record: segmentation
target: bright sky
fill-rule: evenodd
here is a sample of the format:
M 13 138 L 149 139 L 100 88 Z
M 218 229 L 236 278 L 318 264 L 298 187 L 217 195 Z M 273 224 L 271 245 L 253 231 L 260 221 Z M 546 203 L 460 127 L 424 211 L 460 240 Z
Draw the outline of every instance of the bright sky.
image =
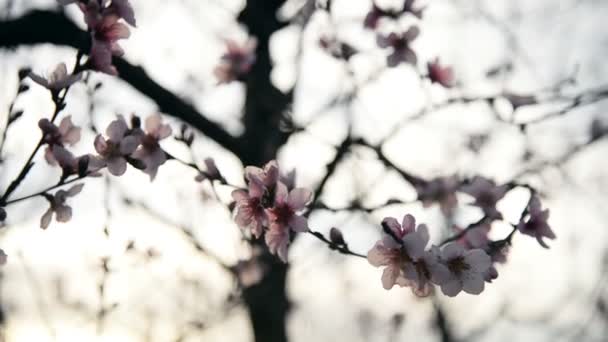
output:
M 8 318 L 5 333 L 9 341 L 169 341 L 198 319 L 211 322 L 208 329 L 186 336 L 193 341 L 243 341 L 250 338 L 249 322 L 242 308 L 231 310 L 223 318 L 221 308 L 229 292 L 230 280 L 213 262 L 197 254 L 178 229 L 191 229 L 201 243 L 230 264 L 250 254 L 239 240 L 240 234 L 223 206 L 200 200 L 206 187 L 194 182 L 194 172 L 169 162 L 152 185 L 144 174 L 130 170 L 125 177 L 110 179 L 111 218 L 107 220 L 103 206 L 106 187 L 103 179 L 88 181 L 82 194 L 73 201 L 74 217 L 70 224 L 54 224 L 45 232 L 37 225 L 48 204 L 41 198 L 9 208 L 9 226 L 0 232 L 1 246 L 9 255 L 9 262 L 2 270 L 1 299 Z M 431 0 L 415 48 L 423 62 L 438 56 L 453 67 L 464 88 L 450 92 L 420 82 L 411 66 L 404 66 L 378 74 L 385 56 L 374 47 L 375 37 L 361 28 L 361 21 L 370 5 L 368 0 L 335 0 L 334 28 L 326 16 L 314 16 L 304 36 L 293 26 L 274 36 L 272 50 L 276 65 L 272 76 L 279 87 L 287 88 L 299 78 L 293 115 L 300 124 L 319 117 L 308 132 L 293 137 L 278 157 L 284 169 L 297 168 L 299 186 L 314 185 L 345 131 L 345 119 L 352 120 L 356 132 L 373 142 L 385 136 L 401 119 L 428 105 L 428 96 L 438 103 L 447 96 L 494 94 L 504 88 L 513 91 L 538 91 L 554 84 L 579 68 L 577 92 L 606 83 L 608 66 L 605 62 L 607 33 L 602 27 L 608 11 L 608 4 L 600 1 Z M 533 239 L 517 236 L 507 264 L 499 269 L 500 276 L 480 297 L 463 295 L 455 299 L 440 298 L 459 334 L 491 324 L 491 333 L 481 340 L 554 341 L 563 331 L 528 322 L 557 311 L 555 326 L 570 327 L 589 315 L 608 235 L 605 225 L 606 178 L 605 143 L 600 143 L 574 159 L 563 170 L 549 169 L 528 181 L 543 186 L 558 240 L 551 241 L 551 250 L 542 250 Z M 290 250 L 289 292 L 295 306 L 288 326 L 293 341 L 387 341 L 414 338 L 419 342 L 435 338 L 429 328 L 430 301 L 415 299 L 408 289 L 383 290 L 380 283 L 380 272 L 363 261 L 335 254 L 310 237 L 302 237 Z M 155 81 L 184 97 L 236 135 L 242 129 L 239 118 L 244 88 L 238 84 L 216 87 L 211 71 L 221 54 L 223 37 L 244 41 L 247 35 L 231 19 L 244 2 L 223 0 L 145 1 L 132 0 L 139 25 L 123 45 L 130 63 L 143 65 Z M 455 105 L 404 127 L 384 148 L 401 167 L 421 176 L 478 173 L 504 181 L 517 172 L 527 142 L 515 127 L 496 123 L 486 104 Z M 340 207 L 359 192 L 370 191 L 364 203 L 377 204 L 390 197 L 413 198 L 412 189 L 380 166 L 366 150 L 348 157 L 328 187 L 325 202 Z M 321 213 L 311 216 L 311 226 L 325 234 L 332 226 L 340 226 L 352 249 L 366 253 L 379 236 L 378 228 L 369 222 L 378 222 L 385 216 L 402 217 L 407 211 L 438 230 L 445 224 L 438 210 L 414 206 L 389 208 L 372 216 Z M 604 102 L 531 129 L 528 143 L 539 158 L 554 158 L 587 138 L 587 127 L 593 117 L 606 119 Z M 38 139 L 37 121 L 52 111 L 50 99 L 40 87 L 34 87 L 16 103 L 26 113 L 9 134 L 7 160 L 0 171 L 2 184 L 8 183 Z M 14 95 L 17 68 L 26 65 L 41 73 L 52 69 L 59 61 L 73 63 L 74 51 L 50 45 L 0 52 L 0 108 L 7 108 Z M 115 113 L 148 115 L 155 111 L 153 103 L 119 81 L 103 75 L 92 76 L 105 84 L 93 99 L 95 124 L 104 128 Z M 315 46 L 320 34 L 332 33 L 366 52 L 350 61 L 359 85 L 376 74 L 378 79 L 362 87 L 351 111 L 341 107 L 319 112 L 329 100 L 353 87 L 342 66 Z M 241 182 L 241 164 L 201 136 L 196 143 L 196 160 L 212 156 L 231 183 Z M 97 337 L 95 313 L 99 306 L 100 260 L 109 256 L 112 273 L 107 280 L 104 306 L 120 303 L 106 318 L 102 334 Z M 85 85 L 77 85 L 69 94 L 67 112 L 77 124 L 87 125 L 89 102 Z M 59 173 L 46 167 L 40 155 L 36 170 L 17 194 L 28 194 L 49 184 Z M 121 193 L 146 202 L 157 213 L 178 226 L 167 225 L 144 211 L 126 207 L 117 201 Z M 513 75 L 503 80 L 485 80 L 484 72 L 509 60 L 515 65 Z M 500 204 L 513 217 L 518 215 L 523 194 L 514 192 Z M 489 140 L 477 155 L 466 148 L 469 135 L 490 134 Z M 392 337 L 388 322 L 395 313 L 405 313 L 405 326 Z M 77 152 L 92 152 L 93 133 L 87 133 L 76 147 Z M 17 1 L 17 7 L 47 8 L 52 0 Z M 190 156 L 178 143 L 166 142 L 166 149 L 186 159 Z M 305 47 L 301 67 L 297 68 L 297 43 L 301 37 Z M 521 118 L 532 117 L 549 109 L 521 110 Z M 463 209 L 455 219 L 468 221 L 474 213 Z M 161 255 L 148 262 L 145 255 L 150 248 Z M 134 239 L 136 252 L 125 253 L 125 246 Z M 493 235 L 505 236 L 506 227 L 496 226 Z M 492 318 L 502 309 L 505 319 L 495 323 Z M 73 7 L 74 20 L 82 22 L 81 14 Z M 107 223 L 111 237 L 102 233 Z M 498 110 L 508 114 L 509 109 L 499 105 Z M 225 199 L 230 189 L 220 189 Z M 170 120 L 176 132 L 179 123 Z

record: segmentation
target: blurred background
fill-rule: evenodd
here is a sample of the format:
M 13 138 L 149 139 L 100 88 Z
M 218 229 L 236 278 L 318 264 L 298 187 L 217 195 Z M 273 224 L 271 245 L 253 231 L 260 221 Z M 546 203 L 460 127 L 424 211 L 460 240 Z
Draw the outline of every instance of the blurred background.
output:
M 9 256 L 8 263 L 0 269 L 0 341 L 386 341 L 607 341 L 608 332 L 608 265 L 607 194 L 608 72 L 607 1 L 598 0 L 419 0 L 415 5 L 425 8 L 421 20 L 409 14 L 381 22 L 376 32 L 362 25 L 373 4 L 368 0 L 311 1 L 303 0 L 131 0 L 138 24 L 121 44 L 126 52 L 117 64 L 119 78 L 93 72 L 70 90 L 65 111 L 84 132 L 74 151 L 92 154 L 95 130 L 103 131 L 116 114 L 143 116 L 161 112 L 177 134 L 184 121 L 196 138 L 191 148 L 171 138 L 162 144 L 172 155 L 200 164 L 211 156 L 230 184 L 243 185 L 243 167 L 277 159 L 284 171 L 296 169 L 298 186 L 313 188 L 327 207 L 347 210 L 313 210 L 309 219 L 311 228 L 326 235 L 331 227 L 339 227 L 352 250 L 365 255 L 382 234 L 378 224 L 386 215 L 401 218 L 407 212 L 431 226 L 433 242 L 442 241 L 452 224 L 466 225 L 480 215 L 473 207 L 462 205 L 446 217 L 437 206 L 424 208 L 398 169 L 425 179 L 455 174 L 465 177 L 483 175 L 502 183 L 516 181 L 534 185 L 551 211 L 550 223 L 558 238 L 543 250 L 534 239 L 516 234 L 506 264 L 499 266 L 499 277 L 479 296 L 416 298 L 408 288 L 382 289 L 379 270 L 364 260 L 337 253 L 310 235 L 299 236 L 291 246 L 287 266 L 271 256 L 256 243 L 244 238 L 227 207 L 232 187 L 195 182 L 196 171 L 169 160 L 154 181 L 131 167 L 125 176 L 87 179 L 82 194 L 70 200 L 74 215 L 69 224 L 54 223 L 45 231 L 38 224 L 49 203 L 40 197 L 5 208 L 9 216 L 0 232 L 0 246 Z M 0 188 L 7 188 L 40 137 L 37 121 L 52 114 L 53 104 L 46 90 L 25 79 L 31 89 L 17 96 L 19 68 L 29 67 L 41 75 L 50 72 L 60 61 L 72 66 L 85 26 L 77 6 L 60 7 L 52 0 L 0 0 L 0 124 L 7 120 L 10 106 L 25 113 L 7 132 L 0 167 Z M 226 39 L 243 44 L 251 37 L 258 39 L 257 60 L 246 79 L 220 85 L 213 73 L 226 49 Z M 393 68 L 386 67 L 387 50 L 377 47 L 377 32 L 402 31 L 415 24 L 421 35 L 411 44 L 418 57 L 417 67 L 405 63 Z M 40 152 L 35 169 L 15 194 L 19 198 L 55 183 L 61 172 L 46 165 Z M 429 82 L 425 65 L 436 57 L 453 69 L 456 81 L 450 89 Z M 498 204 L 508 222 L 516 222 L 526 201 L 526 193 L 515 188 Z M 323 37 L 347 45 L 355 54 L 348 57 L 333 55 L 319 43 Z M 192 115 L 200 115 L 238 142 L 239 148 L 205 124 L 198 126 Z M 509 224 L 495 223 L 490 236 L 499 239 L 509 233 Z M 381 8 L 399 8 L 404 0 L 376 0 Z M 345 142 L 360 137 L 375 148 Z M 402 204 L 382 205 L 395 198 Z M 372 210 L 355 210 L 353 203 Z

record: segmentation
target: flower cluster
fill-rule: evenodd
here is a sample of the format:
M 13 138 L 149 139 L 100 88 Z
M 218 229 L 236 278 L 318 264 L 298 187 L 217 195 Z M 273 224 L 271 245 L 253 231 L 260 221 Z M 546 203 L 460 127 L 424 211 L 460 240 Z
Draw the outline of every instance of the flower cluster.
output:
M 416 6 L 416 0 L 405 0 L 403 6 L 398 9 L 386 9 L 379 7 L 374 1 L 372 5 L 372 9 L 368 13 L 364 20 L 364 27 L 370 29 L 376 29 L 379 23 L 381 18 L 397 19 L 408 12 L 417 18 L 421 20 L 424 8 Z
M 434 245 L 427 249 L 429 238 L 428 228 L 423 223 L 417 226 L 414 217 L 408 214 L 403 217 L 402 225 L 393 217 L 384 218 L 382 225 L 386 234 L 368 253 L 368 261 L 375 267 L 385 267 L 382 277 L 382 283 L 385 289 L 390 289 L 396 284 L 403 287 L 410 286 L 415 294 L 421 296 L 426 296 L 431 293 L 434 285 L 440 286 L 443 293 L 449 296 L 454 296 L 463 291 L 472 294 L 480 294 L 484 288 L 484 273 L 491 267 L 491 257 L 481 249 L 466 250 L 458 244 L 454 243 L 447 244 L 442 248 Z
M 278 255 L 283 261 L 287 262 L 287 249 L 290 242 L 291 232 L 306 232 L 308 228 L 307 218 L 301 215 L 312 198 L 312 192 L 304 188 L 294 188 L 293 175 L 281 176 L 277 162 L 271 161 L 265 165 L 263 169 L 250 166 L 245 169 L 245 177 L 247 184 L 247 190 L 239 189 L 232 192 L 232 196 L 236 203 L 236 215 L 235 220 L 238 226 L 249 231 L 254 237 L 259 238 L 265 235 L 265 241 L 271 253 Z
M 227 40 L 226 43 L 227 52 L 221 57 L 221 62 L 214 70 L 214 74 L 220 83 L 228 83 L 237 80 L 242 80 L 250 71 L 256 60 L 255 52 L 257 45 L 257 39 L 249 39 L 246 43 L 242 45 L 232 40 Z
M 95 139 L 94 145 L 100 159 L 108 169 L 111 174 L 119 176 L 125 173 L 127 168 L 128 163 L 148 174 L 151 180 L 155 178 L 159 167 L 167 161 L 167 155 L 161 147 L 159 141 L 171 135 L 172 131 L 170 126 L 162 123 L 162 118 L 158 114 L 147 117 L 145 124 L 145 131 L 138 126 L 140 121 L 138 117 L 133 117 L 131 129 L 122 115 L 119 115 L 116 120 L 112 121 L 105 131 L 106 137 L 99 134 Z
M 122 56 L 124 53 L 123 49 L 117 44 L 118 40 L 128 38 L 130 35 L 129 27 L 118 20 L 122 19 L 131 26 L 135 27 L 136 23 L 133 9 L 128 0 L 57 0 L 60 4 L 65 5 L 76 3 L 84 15 L 84 19 L 91 34 L 92 42 L 88 66 L 93 69 L 112 75 L 117 75 L 117 70 L 112 64 L 112 56 Z
M 105 131 L 106 137 L 100 134 L 95 138 L 94 145 L 97 155 L 88 154 L 76 157 L 67 149 L 65 145 L 73 145 L 79 141 L 81 129 L 73 124 L 70 116 L 63 117 L 58 127 L 48 119 L 41 119 L 38 124 L 43 134 L 41 144 L 46 145 L 45 158 L 51 166 L 60 166 L 63 172 L 59 185 L 63 185 L 70 175 L 78 175 L 72 180 L 99 175 L 99 171 L 106 167 L 111 174 L 117 176 L 123 175 L 130 164 L 148 174 L 152 181 L 156 176 L 159 166 L 165 163 L 167 159 L 166 153 L 160 146 L 159 141 L 171 135 L 172 131 L 170 126 L 162 123 L 161 116 L 157 114 L 146 117 L 145 130 L 140 127 L 140 118 L 133 116 L 130 128 L 123 116 L 119 115 L 116 119 L 109 124 Z M 82 190 L 82 184 L 73 187 L 66 191 L 60 190 L 53 195 L 45 193 L 41 194 L 50 202 L 50 208 L 42 217 L 40 226 L 44 229 L 48 228 L 54 213 L 58 222 L 68 222 L 72 215 L 72 210 L 66 203 L 67 198 L 75 196 Z

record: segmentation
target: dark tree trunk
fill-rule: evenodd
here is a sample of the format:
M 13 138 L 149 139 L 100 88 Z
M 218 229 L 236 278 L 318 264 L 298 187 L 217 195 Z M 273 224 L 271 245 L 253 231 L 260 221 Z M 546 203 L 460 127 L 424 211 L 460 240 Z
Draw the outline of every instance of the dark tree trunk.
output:
M 286 142 L 287 134 L 279 129 L 280 122 L 291 102 L 291 95 L 283 93 L 274 87 L 269 79 L 272 66 L 268 48 L 270 35 L 286 25 L 277 20 L 277 11 L 285 0 L 249 0 L 245 8 L 239 17 L 239 21 L 248 27 L 250 34 L 258 39 L 257 60 L 247 80 L 247 94 L 243 122 L 245 126 L 245 132 L 241 139 L 244 147 L 242 158 L 243 163 L 253 165 L 261 165 L 276 157 L 278 148 Z M 274 256 L 269 254 L 264 244 L 260 240 L 256 244 L 265 251 L 260 259 L 267 271 L 261 282 L 244 290 L 244 299 L 248 309 L 256 342 L 284 342 L 288 341 L 286 323 L 290 306 L 286 291 L 286 277 L 289 266 L 281 262 Z

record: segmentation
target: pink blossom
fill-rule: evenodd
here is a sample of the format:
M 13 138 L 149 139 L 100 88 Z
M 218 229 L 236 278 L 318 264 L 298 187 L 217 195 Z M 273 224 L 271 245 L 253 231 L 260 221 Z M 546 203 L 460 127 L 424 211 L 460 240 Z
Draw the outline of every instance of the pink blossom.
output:
M 438 83 L 447 88 L 452 87 L 454 82 L 454 74 L 452 68 L 447 66 L 442 66 L 439 61 L 439 58 L 436 58 L 434 61 L 427 63 L 428 75 L 430 80 L 434 83 Z
M 517 225 L 517 229 L 523 234 L 535 237 L 541 246 L 548 249 L 549 247 L 543 240 L 543 238 L 553 239 L 557 238 L 547 221 L 549 217 L 549 209 L 542 209 L 540 201 L 536 195 L 533 195 L 529 202 L 527 209 L 529 216 L 526 221 L 523 220 Z
M 443 213 L 447 215 L 456 207 L 458 202 L 456 194 L 456 191 L 459 185 L 458 177 L 453 176 L 451 177 L 439 177 L 417 185 L 416 188 L 418 195 L 418 199 L 423 202 L 424 207 L 428 207 L 437 201 Z
M 268 216 L 263 205 L 263 199 L 265 194 L 265 190 L 264 186 L 259 179 L 255 178 L 248 181 L 248 192 L 241 189 L 234 190 L 232 193 L 232 197 L 236 202 L 237 213 L 235 219 L 238 226 L 243 229 L 249 229 L 254 236 L 258 238 L 262 235 L 264 228 L 268 222 Z
M 228 83 L 235 80 L 240 80 L 249 73 L 256 60 L 255 52 L 257 45 L 257 40 L 253 38 L 247 41 L 244 45 L 240 45 L 236 42 L 232 40 L 227 40 L 226 42 L 227 51 L 221 58 L 221 63 L 214 69 L 214 73 L 220 84 L 221 83 Z
M 105 163 L 97 157 L 89 154 L 78 157 L 76 157 L 69 151 L 60 145 L 56 145 L 51 148 L 51 153 L 54 159 L 62 169 L 65 176 L 76 174 L 82 177 L 86 176 L 97 177 L 102 175 L 96 171 L 101 170 L 105 165 Z
M 245 169 L 245 179 L 250 180 L 256 178 L 266 187 L 273 192 L 276 184 L 280 177 L 278 164 L 276 160 L 271 160 L 263 168 L 259 168 L 254 166 L 247 166 Z
M 143 171 L 150 175 L 150 179 L 153 180 L 157 174 L 159 166 L 166 162 L 166 153 L 160 146 L 159 141 L 166 138 L 171 135 L 172 131 L 170 126 L 162 123 L 162 117 L 158 114 L 147 117 L 146 119 L 145 124 L 146 133 L 140 138 L 141 144 L 140 148 L 133 153 L 133 158 L 140 160 L 147 166 Z
M 495 182 L 486 178 L 477 175 L 469 184 L 462 187 L 461 191 L 470 195 L 475 199 L 473 205 L 480 207 L 483 211 L 485 215 L 492 219 L 501 219 L 502 215 L 496 208 L 497 202 L 502 199 L 509 189 L 508 185 L 497 186 Z
M 223 177 L 217 167 L 213 158 L 205 158 L 204 162 L 206 166 L 206 170 L 201 171 L 195 178 L 195 181 L 201 182 L 207 179 L 211 181 L 216 180 L 220 181 L 225 182 Z
M 134 15 L 134 11 L 132 6 L 128 0 L 113 0 L 108 8 L 108 12 L 115 14 L 126 21 L 130 26 L 136 27 L 136 20 Z
M 43 142 L 48 145 L 45 151 L 45 160 L 51 165 L 56 165 L 56 160 L 52 152 L 53 146 L 59 146 L 63 147 L 65 143 L 71 146 L 75 144 L 80 140 L 81 132 L 81 128 L 73 124 L 69 115 L 62 119 L 58 127 L 52 123 L 47 119 L 41 119 L 38 123 L 38 125 L 42 131 L 43 135 Z
M 68 74 L 67 69 L 65 63 L 59 63 L 56 67 L 54 71 L 46 78 L 37 74 L 30 72 L 28 76 L 35 82 L 44 87 L 54 92 L 58 92 L 63 89 L 68 87 L 79 81 L 82 77 L 82 73 L 74 74 Z
M 274 206 L 267 210 L 269 222 L 269 228 L 266 234 L 266 242 L 269 248 L 270 252 L 277 255 L 285 262 L 287 261 L 287 249 L 290 239 L 290 230 L 294 232 L 304 232 L 308 230 L 308 223 L 305 217 L 298 214 L 303 211 L 312 198 L 312 192 L 304 188 L 297 188 L 288 192 L 287 187 L 279 181 L 276 186 L 276 192 Z
M 440 261 L 440 252 L 438 246 L 432 246 L 430 250 L 425 251 L 422 257 L 411 263 L 407 263 L 403 269 L 405 278 L 409 280 L 409 284 L 412 288 L 413 293 L 420 297 L 424 297 L 430 295 L 433 289 L 432 284 L 440 285 L 446 282 L 450 279 L 450 272 L 446 266 Z
M 84 185 L 85 184 L 79 184 L 73 186 L 66 191 L 62 190 L 58 190 L 54 195 L 45 195 L 50 204 L 49 208 L 41 218 L 41 229 L 47 229 L 52 219 L 53 213 L 55 213 L 57 222 L 67 222 L 71 219 L 72 215 L 72 210 L 70 206 L 66 204 L 67 197 L 72 197 L 80 193 Z
M 102 135 L 98 135 L 95 139 L 94 144 L 96 150 L 99 154 L 101 159 L 107 166 L 110 173 L 116 176 L 119 176 L 125 173 L 127 165 L 126 157 L 132 154 L 137 149 L 139 142 L 135 136 L 131 135 L 126 135 L 128 131 L 128 127 L 124 117 L 119 115 L 118 118 L 110 123 L 106 130 L 106 134 L 109 139 L 104 139 Z
M 489 255 L 481 249 L 477 249 L 465 250 L 459 243 L 449 243 L 441 251 L 441 260 L 447 267 L 451 274 L 449 280 L 441 284 L 441 289 L 444 294 L 448 296 L 453 297 L 462 291 L 472 294 L 480 294 L 484 289 L 484 275 L 491 266 L 491 259 Z
M 386 266 L 381 279 L 384 288 L 388 290 L 396 284 L 403 286 L 415 284 L 416 289 L 423 291 L 427 286 L 428 278 L 441 278 L 440 274 L 434 275 L 436 268 L 431 256 L 425 256 L 425 248 L 429 240 L 428 228 L 423 223 L 416 228 L 415 218 L 409 214 L 404 217 L 401 225 L 395 218 L 387 217 L 382 221 L 382 225 L 387 233 L 368 253 L 367 258 L 369 263 L 376 267 Z
M 490 241 L 488 235 L 492 227 L 488 224 L 482 224 L 477 226 L 466 228 L 466 230 L 456 226 L 454 228 L 455 231 L 460 234 L 460 233 L 464 232 L 461 238 L 456 241 L 461 245 L 466 249 L 486 248 Z
M 380 35 L 378 36 L 377 41 L 378 45 L 383 48 L 392 47 L 392 53 L 387 56 L 387 65 L 390 67 L 395 67 L 401 63 L 404 62 L 411 64 L 415 66 L 417 63 L 417 57 L 414 51 L 411 49 L 410 44 L 419 36 L 419 30 L 417 26 L 411 26 L 406 32 L 399 34 L 392 31 L 388 36 Z

